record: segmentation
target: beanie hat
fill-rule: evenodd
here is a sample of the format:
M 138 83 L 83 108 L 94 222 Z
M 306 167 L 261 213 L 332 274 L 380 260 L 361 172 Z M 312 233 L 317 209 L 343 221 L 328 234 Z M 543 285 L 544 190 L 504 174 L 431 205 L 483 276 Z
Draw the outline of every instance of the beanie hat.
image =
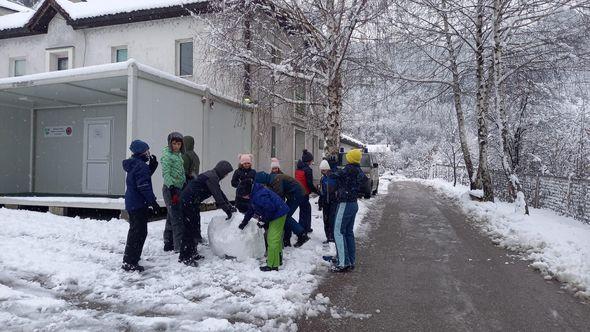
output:
M 239 197 L 241 197 L 249 195 L 252 191 L 253 185 L 254 183 L 251 177 L 240 182 L 237 188 L 236 195 Z
M 346 155 L 346 159 L 348 163 L 353 164 L 360 164 L 362 157 L 362 151 L 359 149 L 352 149 L 354 150 L 350 150 Z
M 134 140 L 130 145 L 129 150 L 135 155 L 137 155 L 142 154 L 149 150 L 149 146 L 146 142 L 139 140 Z
M 174 141 L 178 141 L 182 143 L 183 143 L 183 136 L 181 133 L 177 132 L 173 132 L 168 135 L 167 140 L 169 148 L 172 150 L 172 142 Z
M 319 168 L 321 170 L 331 170 L 331 168 L 327 160 L 326 161 L 325 159 L 321 161 Z
M 314 160 L 314 158 L 312 154 L 306 149 L 304 149 L 303 152 L 301 160 L 304 162 L 309 162 Z
M 275 158 L 271 158 L 271 163 L 270 165 L 271 169 L 274 168 L 280 168 L 280 164 L 279 159 Z
M 240 154 L 239 157 L 239 164 L 242 165 L 245 163 L 249 163 L 252 164 L 252 155 L 250 154 Z

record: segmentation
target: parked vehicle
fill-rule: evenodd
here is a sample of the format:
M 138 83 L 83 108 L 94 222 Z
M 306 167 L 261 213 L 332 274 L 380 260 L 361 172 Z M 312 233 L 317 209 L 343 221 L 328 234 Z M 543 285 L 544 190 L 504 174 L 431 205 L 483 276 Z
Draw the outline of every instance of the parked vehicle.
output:
M 363 194 L 364 198 L 369 198 L 373 195 L 377 194 L 379 183 L 379 166 L 374 155 L 369 153 L 365 150 L 363 153 L 360 165 L 362 170 L 369 179 L 361 191 Z M 347 163 L 345 156 L 346 152 L 345 153 L 342 148 L 339 154 L 339 167 L 344 167 Z

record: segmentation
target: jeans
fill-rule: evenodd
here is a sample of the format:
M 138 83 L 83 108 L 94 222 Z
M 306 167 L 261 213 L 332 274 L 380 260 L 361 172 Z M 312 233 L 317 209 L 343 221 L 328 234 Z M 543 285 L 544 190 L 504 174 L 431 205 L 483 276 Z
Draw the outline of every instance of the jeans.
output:
M 167 210 L 167 215 L 164 233 L 163 232 L 163 237 L 165 246 L 168 245 L 173 244 L 174 250 L 178 252 L 180 248 L 184 230 L 182 218 L 182 210 L 180 202 L 176 204 L 172 204 L 172 198 L 173 194 L 169 188 L 164 185 L 163 188 L 163 196 Z M 177 193 L 180 197 L 180 188 Z
M 304 233 L 304 229 L 293 217 L 293 215 L 297 209 L 300 205 L 300 200 L 293 198 L 288 198 L 286 202 L 289 208 L 289 212 L 288 212 L 284 228 L 284 241 L 290 241 L 293 232 L 298 236 L 302 235 Z
M 358 211 L 358 205 L 356 201 L 352 202 L 343 202 L 338 205 L 334 227 L 334 237 L 336 245 L 338 260 L 338 267 L 355 266 L 355 242 L 353 229 L 356 215 Z
M 147 224 L 149 212 L 147 208 L 142 208 L 134 211 L 128 211 L 129 215 L 129 229 L 124 253 L 123 262 L 134 265 L 138 264 L 148 232 L 147 228 Z

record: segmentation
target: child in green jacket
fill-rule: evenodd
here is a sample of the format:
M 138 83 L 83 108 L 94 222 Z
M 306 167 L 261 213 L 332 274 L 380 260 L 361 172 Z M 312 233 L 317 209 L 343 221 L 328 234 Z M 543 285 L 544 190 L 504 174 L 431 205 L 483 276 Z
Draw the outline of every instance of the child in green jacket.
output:
M 168 144 L 163 150 L 160 162 L 164 181 L 163 190 L 163 195 L 167 210 L 167 216 L 165 228 L 163 236 L 164 242 L 164 251 L 171 251 L 180 252 L 180 248 L 183 234 L 183 230 L 182 211 L 180 201 L 180 194 L 185 185 L 186 179 L 183 160 L 181 152 L 183 141 L 183 135 L 177 132 L 173 132 L 168 135 Z

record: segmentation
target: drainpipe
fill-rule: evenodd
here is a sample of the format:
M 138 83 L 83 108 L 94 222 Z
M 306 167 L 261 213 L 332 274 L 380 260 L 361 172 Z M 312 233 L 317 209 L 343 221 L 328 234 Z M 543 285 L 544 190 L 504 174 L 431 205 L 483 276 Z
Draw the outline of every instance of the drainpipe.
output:
M 136 62 L 130 59 L 128 67 L 127 98 L 127 119 L 126 134 L 127 146 L 129 146 L 137 133 L 137 100 L 138 92 L 138 68 Z M 130 151 L 127 151 L 128 158 L 131 154 Z

